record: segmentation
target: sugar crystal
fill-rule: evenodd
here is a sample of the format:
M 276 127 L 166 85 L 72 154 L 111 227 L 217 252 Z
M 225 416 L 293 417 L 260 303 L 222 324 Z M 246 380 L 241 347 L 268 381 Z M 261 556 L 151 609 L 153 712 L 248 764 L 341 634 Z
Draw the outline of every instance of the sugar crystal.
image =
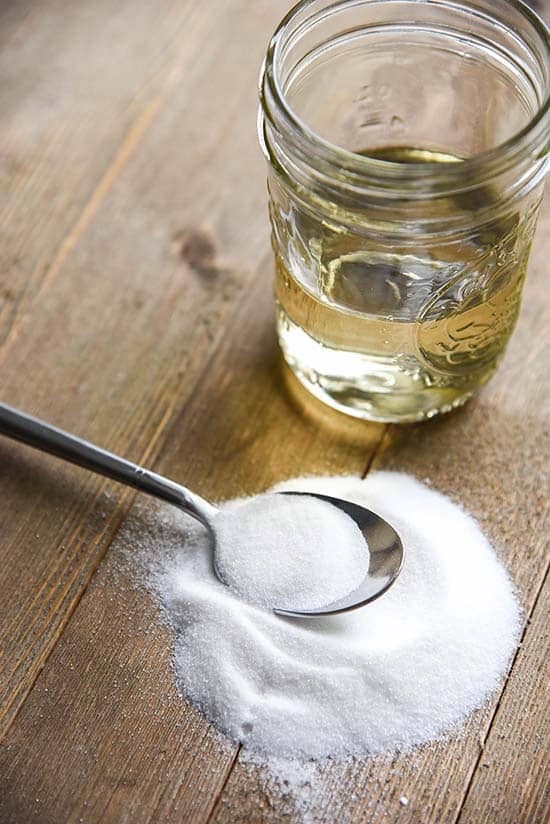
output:
M 321 607 L 347 594 L 358 586 L 367 574 L 369 558 L 367 543 L 354 520 L 335 506 L 310 496 L 265 494 L 224 507 L 213 523 L 216 536 L 216 566 L 224 582 L 244 598 L 267 607 L 296 608 L 304 609 Z
M 287 482 L 281 487 L 334 495 L 367 506 L 391 522 L 401 536 L 406 551 L 404 568 L 396 584 L 379 600 L 353 613 L 311 621 L 282 619 L 266 608 L 244 600 L 214 577 L 208 537 L 198 527 L 179 550 L 166 553 L 164 568 L 157 557 L 154 581 L 173 630 L 175 666 L 179 687 L 226 736 L 267 757 L 343 757 L 403 750 L 443 737 L 486 701 L 506 671 L 519 634 L 519 611 L 511 581 L 476 521 L 451 500 L 409 476 L 390 472 L 375 472 L 362 481 L 353 477 L 301 479 Z M 187 529 L 187 519 L 178 512 L 165 515 Z M 285 594 L 292 596 L 286 580 Z

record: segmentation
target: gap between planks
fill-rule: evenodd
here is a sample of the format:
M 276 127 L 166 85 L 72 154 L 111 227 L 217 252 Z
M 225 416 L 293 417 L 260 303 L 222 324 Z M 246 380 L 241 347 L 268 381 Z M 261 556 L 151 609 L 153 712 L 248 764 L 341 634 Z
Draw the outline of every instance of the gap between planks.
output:
M 36 296 L 43 294 L 52 284 L 63 270 L 66 263 L 91 224 L 103 203 L 140 145 L 147 132 L 167 102 L 185 67 L 186 62 L 185 56 L 167 62 L 159 72 L 165 75 L 164 88 L 144 106 L 128 129 L 106 170 L 102 174 L 71 228 L 58 245 L 52 261 L 46 269 L 42 281 L 38 283 Z M 106 555 L 132 507 L 137 493 L 123 492 L 119 504 L 121 511 L 106 538 L 104 549 L 95 559 L 82 583 L 82 588 L 68 605 L 67 613 L 63 617 L 51 642 L 37 662 L 36 672 L 22 696 L 15 694 L 12 699 L 4 708 L 3 717 L 9 716 L 15 704 L 15 709 L 0 737 L 4 738 L 12 726 L 52 652 L 56 646 L 88 587 L 98 567 Z M 173 415 L 181 394 L 177 390 L 171 398 L 167 409 L 139 459 L 144 464 L 151 458 L 156 459 L 170 431 L 169 422 Z M 25 312 L 20 308 L 26 302 L 22 294 L 10 329 L 0 345 L 0 357 L 6 356 L 18 335 Z M 25 292 L 38 278 L 41 267 L 37 266 L 31 274 Z M 220 335 L 204 368 L 205 370 L 223 339 Z M 79 569 L 68 583 L 68 588 L 80 573 Z M 199 384 L 203 374 L 201 371 L 195 385 Z M 98 490 L 99 496 L 106 485 Z M 157 442 L 164 435 L 156 450 Z
M 128 131 L 117 151 L 114 158 L 100 179 L 72 228 L 61 242 L 52 262 L 47 268 L 37 291 L 37 298 L 53 282 L 62 269 L 64 264 L 93 220 L 98 210 L 136 150 L 147 130 L 161 109 L 164 98 L 158 97 L 142 110 Z M 19 309 L 24 302 L 24 294 L 22 294 L 11 326 L 2 343 L 2 354 L 5 356 L 18 335 L 23 314 Z M 29 284 L 38 279 L 38 275 L 42 268 L 40 263 L 30 275 Z
M 550 561 L 544 573 L 528 614 L 526 614 L 523 629 L 513 656 L 499 692 L 498 697 L 488 721 L 485 731 L 480 737 L 478 754 L 472 766 L 471 772 L 465 782 L 462 795 L 453 824 L 460 824 L 462 813 L 468 798 L 483 757 L 486 745 L 491 735 L 492 730 L 498 719 L 500 709 L 505 697 L 516 663 L 534 614 L 545 586 L 550 566 Z M 392 436 L 399 428 L 394 424 L 386 424 L 378 443 L 375 447 L 368 461 L 362 477 L 366 478 L 367 474 L 374 468 L 377 462 L 391 444 Z
M 144 106 L 127 131 L 111 161 L 95 186 L 72 227 L 60 242 L 51 263 L 47 266 L 41 281 L 42 264 L 38 263 L 30 275 L 26 286 L 17 303 L 13 319 L 8 331 L 0 343 L 0 358 L 5 356 L 18 336 L 24 314 L 25 294 L 34 282 L 38 282 L 36 299 L 51 285 L 62 270 L 66 261 L 93 220 L 96 214 L 138 148 L 148 130 L 159 114 L 167 101 L 185 66 L 185 59 L 180 58 L 167 63 L 157 73 L 166 75 L 165 88 Z
M 88 576 L 82 581 L 82 588 L 68 606 L 67 612 L 58 627 L 58 631 L 39 662 L 34 676 L 22 696 L 15 694 L 13 700 L 7 704 L 1 717 L 5 717 L 16 702 L 16 709 L 0 735 L 0 741 L 5 738 L 13 725 L 54 649 L 57 645 L 88 588 L 98 568 L 111 548 L 112 544 L 131 511 L 138 492 L 128 489 L 127 493 L 123 492 L 119 505 L 122 510 L 105 542 L 104 550 L 98 556 L 90 568 Z M 175 391 L 156 429 L 139 458 L 139 462 L 144 465 L 150 462 L 152 469 L 170 435 L 174 425 L 187 408 L 192 399 L 207 377 L 212 362 L 225 342 L 223 330 L 218 333 L 218 338 L 200 373 L 197 377 L 181 410 L 177 410 L 177 403 L 180 396 L 179 390 Z M 109 188 L 105 188 L 101 199 L 94 210 L 95 213 L 126 163 L 117 165 L 117 175 L 113 177 Z M 262 270 L 272 253 L 268 251 L 260 259 L 256 272 Z M 76 240 L 68 250 L 56 271 L 54 276 L 58 274 L 76 244 Z M 237 302 L 230 314 L 230 318 L 239 312 L 241 308 Z M 140 141 L 134 139 L 131 153 L 127 153 L 127 161 Z M 93 218 L 93 213 L 83 226 L 79 238 Z M 122 150 L 128 143 L 128 137 L 117 154 L 119 158 Z M 250 293 L 249 302 L 253 303 L 255 299 L 254 291 Z M 224 782 L 224 787 L 233 767 L 233 761 Z M 81 214 L 85 214 L 93 195 Z M 109 482 L 98 490 L 98 496 Z M 140 140 L 146 129 L 141 128 Z M 82 570 L 76 570 L 75 577 L 80 574 Z M 151 116 L 147 121 L 147 127 L 152 121 Z M 155 110 L 155 115 L 160 109 L 160 104 Z M 109 174 L 107 170 L 102 180 Z M 76 224 L 82 222 L 82 216 Z M 134 129 L 130 129 L 131 133 L 135 134 Z M 114 162 L 110 168 L 116 167 Z M 99 189 L 101 182 L 95 190 Z
M 550 568 L 550 563 L 549 563 L 542 579 L 540 587 L 533 601 L 532 607 L 525 619 L 524 627 L 519 640 L 492 714 L 489 720 L 486 731 L 482 739 L 480 737 L 480 746 L 478 755 L 469 778 L 464 787 L 464 793 L 455 819 L 453 824 L 459 824 L 462 816 L 462 812 L 468 799 L 474 780 L 482 759 L 487 741 L 496 722 L 516 663 L 534 614 L 545 586 Z
M 90 568 L 87 578 L 83 580 L 82 587 L 68 607 L 65 615 L 51 644 L 46 650 L 37 667 L 36 674 L 29 684 L 28 688 L 22 696 L 14 695 L 14 699 L 6 705 L 0 718 L 5 717 L 15 701 L 19 698 L 15 711 L 0 736 L 0 742 L 7 736 L 26 700 L 31 693 L 37 680 L 45 666 L 50 656 L 60 640 L 74 613 L 87 590 L 98 568 L 109 551 L 116 537 L 131 511 L 138 491 L 128 488 L 128 492 L 123 492 L 119 505 L 122 510 L 105 542 L 104 551 L 99 554 Z M 140 463 L 144 465 L 150 461 L 152 467 L 170 436 L 172 429 L 170 423 L 173 419 L 180 393 L 176 390 L 156 429 L 139 459 Z M 218 339 L 203 368 L 193 386 L 189 398 L 193 396 L 208 373 L 209 366 L 223 343 L 223 334 L 219 333 Z M 75 576 L 79 575 L 82 570 L 76 570 Z M 99 494 L 109 482 L 99 489 Z M 185 403 L 182 412 L 187 407 Z
M 89 575 L 82 583 L 82 587 L 68 606 L 66 613 L 60 623 L 56 634 L 51 644 L 46 650 L 39 663 L 34 677 L 30 682 L 28 687 L 22 696 L 15 693 L 12 701 L 5 706 L 0 718 L 6 716 L 15 701 L 19 699 L 15 710 L 0 736 L 0 741 L 6 737 L 17 718 L 27 698 L 32 691 L 37 680 L 45 666 L 49 658 L 63 634 L 80 602 L 85 594 L 99 566 L 105 557 L 131 510 L 138 492 L 128 488 L 128 492 L 122 496 L 119 505 L 121 511 L 114 524 L 110 533 L 107 538 L 104 551 L 97 556 L 90 568 Z M 160 437 L 164 429 L 167 437 L 170 430 L 167 425 L 172 416 L 175 405 L 175 400 L 167 409 L 144 451 L 140 461 L 145 464 L 150 457 L 154 460 L 162 448 L 165 439 Z M 99 495 L 107 483 L 99 489 Z M 75 576 L 79 575 L 80 570 L 76 570 Z

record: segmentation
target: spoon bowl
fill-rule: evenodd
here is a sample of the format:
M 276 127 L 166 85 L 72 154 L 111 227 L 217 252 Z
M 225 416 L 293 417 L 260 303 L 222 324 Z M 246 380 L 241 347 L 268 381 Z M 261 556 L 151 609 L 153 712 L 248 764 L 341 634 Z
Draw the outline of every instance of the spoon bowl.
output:
M 205 525 L 215 537 L 213 521 L 218 510 L 215 506 L 186 488 L 164 477 L 115 455 L 91 443 L 25 413 L 0 403 L 0 433 L 6 436 L 134 488 L 175 505 Z M 307 495 L 336 506 L 354 520 L 364 537 L 370 554 L 370 562 L 367 574 L 358 587 L 347 595 L 323 607 L 310 610 L 274 609 L 275 613 L 282 616 L 299 618 L 316 617 L 338 614 L 362 607 L 385 593 L 398 577 L 403 563 L 403 547 L 399 537 L 391 525 L 370 510 L 351 502 L 316 493 L 291 491 L 282 491 L 280 495 Z M 214 570 L 220 581 L 224 583 L 216 568 L 214 552 Z
M 365 539 L 370 555 L 369 567 L 364 578 L 358 586 L 345 596 L 319 608 L 308 610 L 294 610 L 274 608 L 275 613 L 282 616 L 301 618 L 326 616 L 344 613 L 364 606 L 383 595 L 395 582 L 401 571 L 404 559 L 404 551 L 400 537 L 390 524 L 371 510 L 346 500 L 311 492 L 284 491 L 276 494 L 291 495 L 306 495 L 330 504 L 338 508 L 354 520 Z

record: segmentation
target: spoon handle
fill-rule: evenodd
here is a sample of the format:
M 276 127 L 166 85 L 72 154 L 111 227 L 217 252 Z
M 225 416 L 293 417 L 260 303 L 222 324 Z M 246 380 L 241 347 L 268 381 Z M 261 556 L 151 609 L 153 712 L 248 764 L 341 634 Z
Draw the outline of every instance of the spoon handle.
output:
M 172 481 L 96 446 L 91 443 L 66 432 L 30 415 L 0 403 L 0 433 L 11 438 L 129 486 L 178 506 L 203 523 L 208 526 L 210 521 L 217 511 L 215 507 L 186 488 Z

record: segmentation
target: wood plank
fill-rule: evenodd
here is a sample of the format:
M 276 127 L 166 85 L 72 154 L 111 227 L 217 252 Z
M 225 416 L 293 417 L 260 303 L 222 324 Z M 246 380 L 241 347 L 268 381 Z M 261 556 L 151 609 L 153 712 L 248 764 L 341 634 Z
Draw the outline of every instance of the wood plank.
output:
M 127 572 L 128 560 L 122 549 L 131 544 L 132 531 L 143 532 L 138 511 L 122 530 L 90 585 L 0 748 L 0 820 L 6 824 L 37 816 L 41 822 L 78 821 L 104 822 L 206 821 L 230 769 L 237 748 L 221 743 L 204 718 L 176 694 L 170 663 L 170 636 L 160 625 L 154 606 L 144 592 L 128 589 Z M 226 329 L 230 330 L 186 408 L 175 421 L 157 467 L 173 477 L 185 477 L 194 488 L 213 499 L 257 491 L 296 472 L 363 472 L 366 457 L 378 443 L 384 427 L 359 423 L 314 404 L 311 415 L 303 414 L 304 397 L 298 389 L 292 397 L 286 390 L 273 330 L 271 283 L 262 274 Z M 42 745 L 35 747 L 38 729 Z
M 521 647 L 503 699 L 499 706 L 488 738 L 459 817 L 460 824 L 483 824 L 493 822 L 501 824 L 515 824 L 519 822 L 546 822 L 550 820 L 550 793 L 548 747 L 550 736 L 550 717 L 548 711 L 550 704 L 550 582 L 547 578 L 536 604 L 525 640 Z
M 173 83 L 171 71 L 185 56 L 186 44 L 207 37 L 207 16 L 199 12 L 193 2 L 164 0 L 155 3 L 101 0 L 85 4 L 62 0 L 51 0 L 45 3 L 3 3 L 0 18 L 0 108 L 2 115 L 0 146 L 0 345 L 16 332 L 19 320 L 36 305 L 43 280 L 55 272 L 138 144 L 152 114 Z
M 59 236 L 53 261 L 42 272 L 13 337 L 3 366 L 8 398 L 138 459 L 145 459 L 211 497 L 251 492 L 295 472 L 361 472 L 375 449 L 383 428 L 346 420 L 309 401 L 278 368 L 272 331 L 262 162 L 256 153 L 254 132 L 234 123 L 254 121 L 256 63 L 283 4 L 260 2 L 251 6 L 239 0 L 228 8 L 198 6 L 192 40 L 208 33 L 208 50 L 190 48 L 186 36 L 173 53 L 178 69 L 163 80 L 137 127 L 139 141 L 119 144 L 119 151 L 84 206 Z M 7 659 L 23 653 L 18 669 L 4 671 L 6 730 L 21 707 L 0 748 L 0 821 L 207 821 L 298 821 L 301 812 L 257 771 L 240 762 L 231 773 L 235 748 L 225 746 L 201 716 L 176 696 L 169 664 L 169 640 L 149 599 L 127 587 L 123 550 L 130 529 L 152 510 L 137 511 L 119 533 L 132 499 L 107 485 L 14 446 L 0 447 L 0 459 L 10 482 L 0 496 L 0 525 L 10 561 L 0 566 L 0 587 L 9 594 L 0 614 L 0 648 Z M 543 302 L 550 215 L 547 204 L 518 332 L 499 378 L 466 410 L 436 423 L 390 431 L 381 464 L 413 471 L 459 498 L 482 519 L 516 575 L 527 611 L 534 604 L 544 570 L 543 546 L 534 537 L 546 534 L 540 471 L 547 443 L 548 397 L 543 358 L 548 336 L 548 311 Z M 455 821 L 472 781 L 485 736 L 498 754 L 493 704 L 469 722 L 465 737 L 401 758 L 325 770 L 306 810 L 314 821 Z M 524 762 L 513 769 L 499 809 L 509 804 L 516 774 L 525 782 L 532 774 Z M 525 667 L 536 666 L 536 631 L 528 628 Z M 90 576 L 116 534 L 115 545 L 90 582 Z M 517 692 L 513 675 L 500 706 Z M 205 138 L 203 124 L 215 122 L 217 128 Z M 90 374 L 90 364 L 97 364 L 102 375 Z M 408 808 L 398 804 L 401 794 L 409 798 Z
M 550 395 L 547 372 L 550 337 L 550 308 L 546 299 L 546 263 L 550 249 L 550 202 L 547 198 L 541 217 L 519 324 L 499 373 L 478 397 L 461 410 L 436 420 L 414 426 L 390 427 L 374 466 L 409 472 L 455 498 L 483 524 L 518 585 L 523 606 L 529 616 L 541 585 L 547 565 L 548 504 L 547 465 L 549 450 Z M 349 767 L 323 766 L 304 810 L 297 811 L 291 795 L 281 798 L 281 789 L 268 780 L 262 771 L 239 760 L 234 767 L 210 821 L 218 824 L 243 822 L 252 819 L 264 822 L 299 821 L 301 813 L 318 822 L 355 821 L 381 822 L 398 818 L 400 822 L 455 822 L 490 727 L 498 699 L 497 695 L 488 707 L 473 716 L 460 737 L 391 759 L 366 760 Z M 510 774 L 507 786 L 500 786 L 501 806 L 514 805 L 515 777 Z M 539 668 L 536 629 L 529 627 L 527 633 L 532 654 L 526 665 Z M 404 796 L 410 801 L 405 808 L 398 801 Z M 537 724 L 537 717 L 531 715 L 526 723 Z M 514 700 L 521 703 L 521 690 Z
M 199 717 L 183 703 L 178 735 L 170 724 L 177 715 L 161 710 L 154 733 L 149 720 L 152 709 L 173 698 L 172 675 L 166 670 L 166 638 L 155 626 L 152 606 L 140 597 L 121 604 L 121 562 L 114 551 L 100 568 L 0 751 L 0 776 L 8 789 L 3 812 L 8 821 L 30 810 L 30 798 L 38 796 L 37 809 L 44 822 L 82 817 L 95 821 L 151 821 L 160 818 L 205 821 L 226 778 L 233 752 L 211 750 L 213 761 L 206 767 L 201 755 L 205 733 Z M 174 474 L 184 463 L 206 494 L 250 492 L 252 477 L 256 488 L 295 470 L 295 451 L 277 452 L 275 447 L 284 438 L 306 456 L 302 471 L 349 471 L 368 445 L 361 444 L 362 425 L 351 420 L 345 424 L 353 429 L 339 433 L 333 426 L 346 420 L 335 415 L 322 422 L 303 414 L 283 392 L 273 356 L 272 332 L 265 332 L 270 300 L 268 285 L 259 281 L 258 290 L 265 289 L 261 302 L 254 294 L 234 324 L 230 347 L 219 350 L 207 376 L 188 407 L 175 423 L 161 468 Z M 470 720 L 464 737 L 417 752 L 411 757 L 371 762 L 348 769 L 324 769 L 320 795 L 312 799 L 309 814 L 315 821 L 378 820 L 394 816 L 412 821 L 455 821 L 469 777 L 491 718 L 490 708 Z M 300 820 L 290 797 L 285 798 L 251 767 L 240 763 L 230 776 L 213 815 L 215 822 Z M 122 643 L 118 665 L 139 646 L 135 614 L 151 629 L 149 643 L 131 689 L 112 683 L 106 693 L 102 689 L 117 667 L 98 663 L 98 655 L 82 641 L 91 638 L 112 657 Z M 505 371 L 465 415 L 479 416 L 477 437 L 483 442 L 487 397 L 494 414 Z M 538 314 L 543 254 L 538 252 L 523 318 L 530 326 Z M 64 756 L 37 753 L 31 741 L 38 724 L 46 740 L 54 742 Z M 448 472 L 455 463 L 452 417 L 447 419 L 449 436 L 440 448 L 450 448 Z M 103 752 L 101 766 L 79 758 L 80 748 Z M 169 766 L 161 773 L 151 769 L 160 748 L 164 750 L 163 762 Z M 139 751 L 124 761 L 131 734 L 139 740 Z M 245 423 L 239 436 L 235 455 L 230 447 L 237 420 Z M 114 712 L 95 706 L 93 696 L 104 694 Z M 97 777 L 111 776 L 109 805 L 105 806 L 105 786 Z M 199 758 L 201 781 L 183 753 Z M 426 427 L 409 427 L 407 437 L 416 438 Z M 113 726 L 124 715 L 130 714 L 131 723 Z M 427 425 L 437 435 L 444 423 Z M 410 800 L 405 809 L 398 802 L 403 794 Z M 136 695 L 147 694 L 148 701 L 140 705 Z M 117 620 L 124 620 L 124 631 L 117 633 Z M 63 705 L 63 712 L 52 713 L 51 706 Z M 249 308 L 263 305 L 256 318 Z M 312 403 L 309 408 L 314 415 L 322 409 Z M 240 417 L 234 410 L 244 403 Z M 85 730 L 79 720 L 87 715 Z M 63 684 L 72 685 L 62 694 Z
M 253 12 L 244 1 L 217 9 L 197 7 L 170 74 L 170 93 L 122 171 L 44 286 L 35 310 L 19 321 L 18 334 L 2 351 L 2 398 L 140 462 L 153 461 L 172 418 L 185 403 L 224 332 L 224 321 L 266 256 L 268 241 L 263 160 L 257 146 L 255 127 L 257 73 L 269 29 L 280 11 L 271 4 L 258 4 Z M 22 454 L 19 447 L 4 441 L 0 446 L 1 466 L 0 523 L 3 558 L 0 573 L 3 601 L 0 616 L 0 713 L 2 729 L 9 725 L 121 521 L 130 500 L 128 492 L 33 453 Z M 208 267 L 196 260 L 196 248 L 208 248 Z M 228 25 L 234 26 L 234 36 L 227 42 Z

